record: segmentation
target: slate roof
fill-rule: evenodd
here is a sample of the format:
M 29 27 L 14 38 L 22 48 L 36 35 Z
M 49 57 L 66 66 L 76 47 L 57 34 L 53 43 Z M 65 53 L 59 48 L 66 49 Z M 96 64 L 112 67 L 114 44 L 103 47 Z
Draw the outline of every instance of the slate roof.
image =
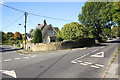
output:
M 36 28 L 34 30 L 36 30 L 37 28 L 42 29 L 42 36 L 43 36 L 43 39 L 47 35 L 47 32 L 48 30 L 53 30 L 56 33 L 52 35 L 50 37 L 52 37 L 55 36 L 58 33 L 51 24 L 45 26 L 42 24 L 37 25 Z M 34 31 L 32 33 L 30 33 L 32 35 L 34 34 Z M 43 27 L 44 27 L 44 28 Z M 43 28 L 43 29 L 42 28 Z

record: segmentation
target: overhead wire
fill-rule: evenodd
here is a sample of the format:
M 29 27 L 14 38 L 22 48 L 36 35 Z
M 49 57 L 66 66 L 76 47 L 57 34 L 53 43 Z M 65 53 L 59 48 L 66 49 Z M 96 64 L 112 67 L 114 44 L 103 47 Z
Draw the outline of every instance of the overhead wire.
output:
M 73 21 L 63 19 L 57 18 L 47 16 L 39 15 L 41 14 L 36 14 L 28 12 L 27 13 L 34 16 L 35 16 L 47 18 L 52 19 L 64 21 L 71 22 L 75 22 Z M 7 5 L 0 3 L 0 4 L 4 6 L 12 9 L 17 11 L 25 13 L 27 11 L 25 11 L 11 7 Z
M 26 11 L 22 11 L 22 10 L 11 7 L 2 3 L 0 3 L 1 5 L 12 9 L 17 11 L 25 13 L 24 12 Z
M 52 19 L 64 21 L 70 22 L 74 22 L 73 21 L 62 19 L 51 17 L 41 15 L 37 14 L 29 13 L 28 14 L 36 16 L 41 17 Z
M 2 30 L 7 28 L 14 24 L 24 16 L 23 14 L 22 16 L 21 16 L 14 21 L 10 24 L 7 26 L 2 28 Z
M 13 14 L 5 15 L 4 14 L 1 16 L 5 17 L 9 17 L 18 15 L 17 12 L 16 14 Z

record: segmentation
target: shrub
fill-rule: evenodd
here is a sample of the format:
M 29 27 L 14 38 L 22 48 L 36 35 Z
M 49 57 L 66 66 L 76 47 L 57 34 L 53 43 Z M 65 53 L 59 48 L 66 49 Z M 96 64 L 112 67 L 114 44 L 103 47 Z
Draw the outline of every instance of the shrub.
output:
M 84 31 L 83 33 L 84 26 L 83 26 L 76 22 L 73 22 L 65 25 L 64 26 L 61 30 L 60 34 L 63 39 L 65 40 L 76 41 L 80 39 L 83 39 L 84 37 Z
M 42 41 L 42 34 L 40 29 L 36 29 L 34 32 L 33 40 L 34 44 L 39 43 L 43 42 Z
M 59 37 L 57 37 L 56 40 L 58 42 L 63 41 L 63 38 Z

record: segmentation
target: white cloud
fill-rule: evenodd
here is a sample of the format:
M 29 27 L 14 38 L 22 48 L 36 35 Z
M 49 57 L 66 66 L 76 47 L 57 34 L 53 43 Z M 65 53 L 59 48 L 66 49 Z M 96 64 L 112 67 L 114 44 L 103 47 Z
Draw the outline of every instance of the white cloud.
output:
M 0 7 L 1 5 L 2 4 L 4 3 L 2 2 L 4 1 L 0 0 Z

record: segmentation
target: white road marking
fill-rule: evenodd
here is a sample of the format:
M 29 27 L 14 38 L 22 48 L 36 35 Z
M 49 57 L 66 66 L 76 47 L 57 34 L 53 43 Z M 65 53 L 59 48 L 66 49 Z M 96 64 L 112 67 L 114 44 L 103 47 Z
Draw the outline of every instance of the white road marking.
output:
M 83 61 L 77 60 L 77 62 L 81 62 Z
M 30 56 L 33 57 L 37 57 L 37 55 L 32 55 L 34 56 Z
M 104 67 L 104 65 L 98 64 L 94 64 L 100 67 Z
M 9 71 L 7 70 L 0 70 L 0 72 L 1 72 L 14 78 L 17 78 L 17 76 L 14 70 Z
M 89 64 L 81 63 L 79 64 L 83 65 L 87 65 Z
M 14 60 L 17 60 L 22 58 L 14 58 Z
M 101 49 L 105 47 L 105 46 L 99 48 L 101 48 Z
M 11 59 L 6 59 L 8 60 L 3 60 L 6 61 L 11 61 Z
M 104 52 L 100 52 L 98 53 L 97 53 L 93 55 L 89 56 L 92 57 L 104 57 Z
M 100 68 L 100 67 L 92 65 L 89 67 L 96 68 Z
M 77 60 L 83 58 L 88 55 L 92 53 L 88 53 L 74 60 Z M 91 51 L 94 52 L 98 50 L 100 49 L 95 49 L 97 50 Z
M 20 53 L 19 53 L 19 55 L 25 55 Z
M 100 49 L 96 49 L 91 52 L 95 52 Z
M 76 63 L 78 62 L 72 61 L 70 62 L 74 63 Z
M 77 60 L 83 58 L 91 53 L 88 53 L 74 60 Z
M 30 58 L 28 57 L 23 57 L 26 58 Z
M 87 62 L 84 63 L 88 64 L 92 64 L 93 63 Z

